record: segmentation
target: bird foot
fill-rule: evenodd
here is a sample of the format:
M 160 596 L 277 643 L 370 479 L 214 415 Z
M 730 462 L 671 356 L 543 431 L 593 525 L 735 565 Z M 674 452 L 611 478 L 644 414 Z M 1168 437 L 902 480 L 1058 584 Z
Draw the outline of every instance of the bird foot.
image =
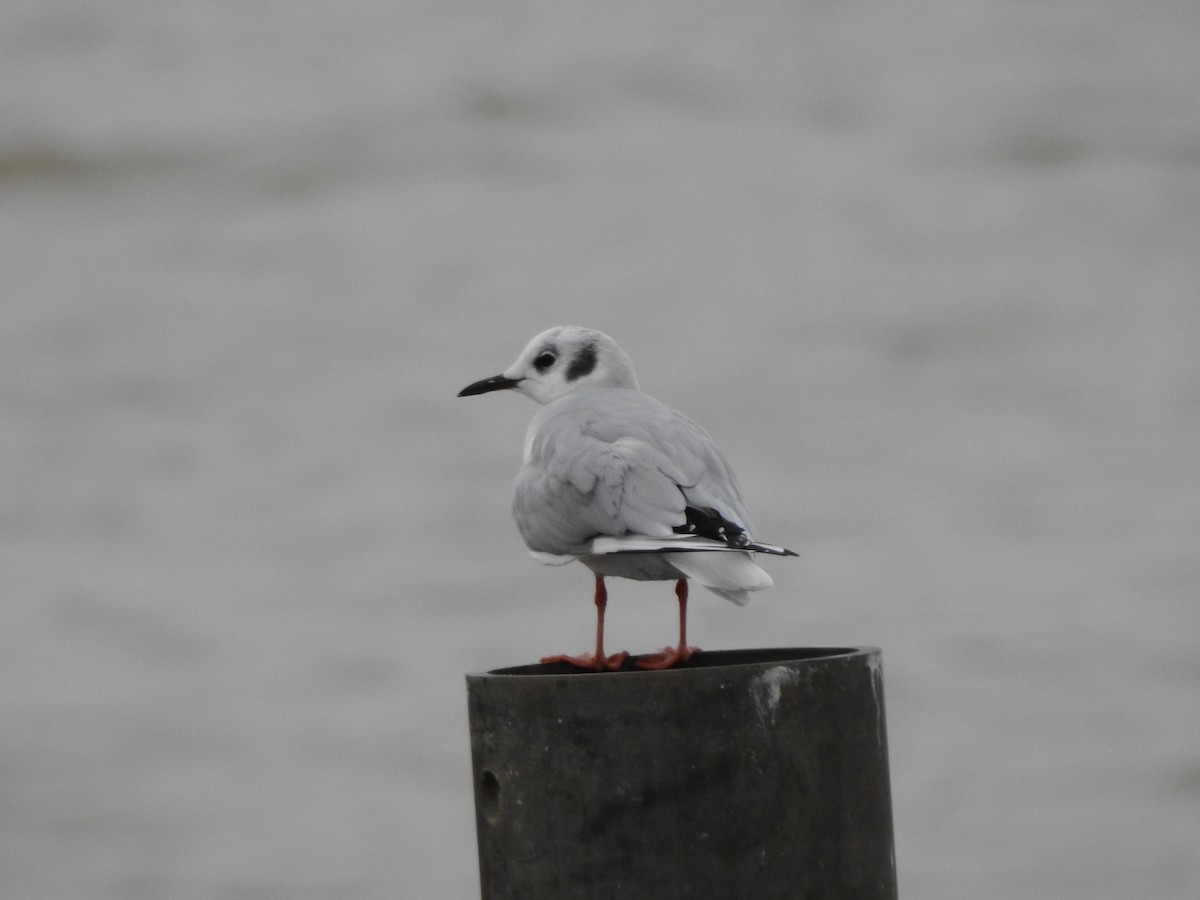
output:
M 647 654 L 636 657 L 634 663 L 637 668 L 651 670 L 664 670 L 689 660 L 693 654 L 699 651 L 699 647 L 691 646 L 678 646 L 674 647 L 666 647 L 656 653 Z
M 573 656 L 562 654 L 542 657 L 540 662 L 544 664 L 553 663 L 566 663 L 579 668 L 597 671 L 617 671 L 629 657 L 628 652 L 622 651 L 613 655 L 597 657 L 594 653 L 584 653 L 578 656 Z

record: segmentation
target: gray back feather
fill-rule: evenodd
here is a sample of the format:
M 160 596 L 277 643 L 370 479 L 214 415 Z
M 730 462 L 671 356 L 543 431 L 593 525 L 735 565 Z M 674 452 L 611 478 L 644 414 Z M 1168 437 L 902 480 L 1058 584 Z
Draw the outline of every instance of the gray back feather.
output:
M 711 507 L 753 534 L 734 474 L 707 433 L 692 421 L 637 389 L 584 387 L 544 406 L 532 420 L 526 442 L 526 459 L 517 479 L 512 513 L 529 549 L 558 555 L 584 552 L 590 539 L 598 535 L 642 534 L 663 537 L 685 521 L 684 506 Z

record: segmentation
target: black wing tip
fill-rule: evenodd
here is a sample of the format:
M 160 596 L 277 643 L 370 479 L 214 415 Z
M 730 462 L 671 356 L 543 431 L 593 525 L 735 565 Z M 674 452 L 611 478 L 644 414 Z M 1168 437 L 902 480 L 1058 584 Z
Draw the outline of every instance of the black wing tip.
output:
M 748 549 L 772 555 L 788 557 L 800 557 L 799 553 L 783 547 L 761 544 L 753 541 L 747 548 Z
M 675 533 L 694 534 L 725 543 L 729 548 L 767 553 L 771 555 L 799 557 L 799 554 L 784 547 L 756 542 L 751 540 L 745 529 L 724 517 L 718 510 L 710 507 L 689 507 L 685 508 L 686 523 L 674 528 Z
M 672 529 L 678 534 L 692 534 L 722 542 L 731 547 L 746 548 L 751 542 L 744 528 L 727 519 L 717 510 L 710 507 L 697 507 L 687 506 L 684 511 L 685 523 Z

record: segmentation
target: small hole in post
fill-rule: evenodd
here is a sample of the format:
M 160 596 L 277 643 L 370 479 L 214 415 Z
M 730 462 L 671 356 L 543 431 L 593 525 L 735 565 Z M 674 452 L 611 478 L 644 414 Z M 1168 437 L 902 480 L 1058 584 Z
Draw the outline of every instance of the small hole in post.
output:
M 480 798 L 481 810 L 486 820 L 490 822 L 494 820 L 498 812 L 500 787 L 499 780 L 491 770 L 486 770 L 481 774 L 480 785 Z

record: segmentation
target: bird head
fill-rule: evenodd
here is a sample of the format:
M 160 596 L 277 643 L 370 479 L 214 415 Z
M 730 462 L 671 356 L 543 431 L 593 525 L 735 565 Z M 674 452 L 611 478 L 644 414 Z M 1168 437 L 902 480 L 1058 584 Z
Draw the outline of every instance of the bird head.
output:
M 576 326 L 560 326 L 545 331 L 531 340 L 511 367 L 501 374 L 474 383 L 461 390 L 458 396 L 468 396 L 506 389 L 515 390 L 540 403 L 548 403 L 583 387 L 637 388 L 638 384 L 631 359 L 611 337 L 600 332 Z

